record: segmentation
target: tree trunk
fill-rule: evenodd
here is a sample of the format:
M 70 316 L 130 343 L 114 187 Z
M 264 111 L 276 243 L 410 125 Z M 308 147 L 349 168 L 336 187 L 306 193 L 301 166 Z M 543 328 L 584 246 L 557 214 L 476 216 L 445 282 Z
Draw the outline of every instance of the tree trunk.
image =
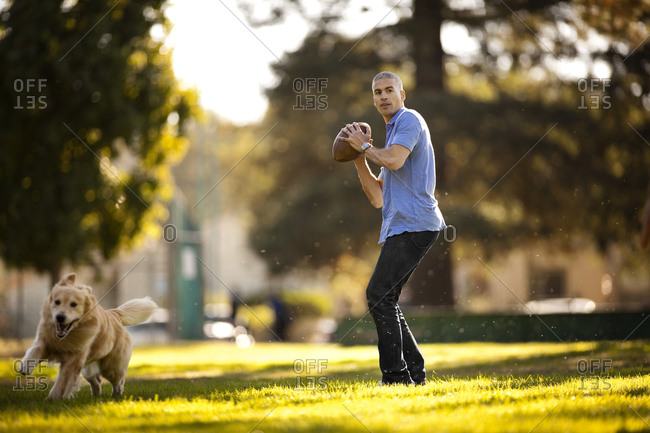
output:
M 640 246 L 642 251 L 646 250 L 650 244 L 650 185 L 649 183 L 648 192 L 648 196 L 646 201 L 642 227 L 641 233 Z
M 416 85 L 416 91 L 428 91 L 433 90 L 442 91 L 444 87 L 443 51 L 441 41 L 442 9 L 442 0 L 413 0 L 413 32 L 412 36 L 413 58 L 416 65 L 415 81 Z
M 415 92 L 419 95 L 444 91 L 444 77 L 443 52 L 441 42 L 442 8 L 442 0 L 414 0 L 413 17 L 414 24 L 412 37 L 413 57 L 416 64 L 415 85 Z M 442 233 L 439 239 L 431 250 L 424 258 L 410 279 L 408 290 L 410 298 L 409 302 L 414 305 L 440 306 L 453 307 L 454 301 L 451 254 L 451 245 L 445 238 Z M 436 172 L 437 190 L 445 183 L 445 154 L 444 143 L 436 142 Z M 424 112 L 423 116 L 427 119 L 440 113 Z M 442 208 L 444 212 L 444 202 Z
M 408 290 L 410 304 L 443 307 L 452 307 L 454 304 L 454 299 L 451 256 L 451 244 L 447 242 L 443 239 L 443 234 L 441 234 L 439 239 L 422 261 L 410 279 Z
M 49 290 L 51 290 L 58 281 L 60 281 L 61 277 L 61 268 L 62 266 L 60 262 L 55 262 L 57 263 L 53 263 L 49 266 L 48 273 L 48 274 L 50 278 L 50 285 L 48 289 Z
M 23 328 L 25 323 L 25 319 L 24 288 L 24 275 L 22 270 L 17 270 L 18 274 L 17 295 L 15 336 L 20 341 L 26 333 L 23 332 Z

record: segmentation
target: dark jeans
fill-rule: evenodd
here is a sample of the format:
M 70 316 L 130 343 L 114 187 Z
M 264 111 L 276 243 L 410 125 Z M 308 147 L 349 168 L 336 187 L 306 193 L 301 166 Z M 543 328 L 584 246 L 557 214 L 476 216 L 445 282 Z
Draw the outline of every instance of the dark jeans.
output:
M 424 360 L 415 340 L 398 305 L 398 301 L 402 288 L 427 252 L 438 238 L 439 232 L 425 231 L 423 232 L 408 232 L 389 237 L 382 246 L 380 255 L 366 291 L 369 309 L 376 326 L 378 338 L 379 360 L 383 383 L 423 383 L 426 379 Z

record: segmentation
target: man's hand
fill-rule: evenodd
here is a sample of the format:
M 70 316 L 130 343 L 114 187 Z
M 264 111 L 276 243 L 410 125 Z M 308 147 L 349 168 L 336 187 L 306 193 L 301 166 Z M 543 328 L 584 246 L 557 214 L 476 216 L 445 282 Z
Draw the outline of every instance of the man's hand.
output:
M 410 154 L 410 150 L 404 146 L 396 144 L 388 148 L 378 149 L 374 147 L 369 148 L 363 155 L 367 159 L 380 166 L 385 167 L 391 171 L 395 171 L 401 168 Z M 347 141 L 354 149 L 361 153 L 361 146 L 365 143 L 372 143 L 370 126 L 365 134 L 357 122 L 353 122 L 340 130 L 346 133 L 348 138 L 341 138 L 341 140 Z M 358 156 L 355 160 L 356 162 L 359 158 Z
M 340 138 L 343 140 L 348 142 L 353 148 L 359 152 L 361 152 L 361 146 L 365 143 L 369 142 L 372 143 L 371 134 L 371 130 L 368 126 L 368 131 L 364 133 L 357 122 L 353 122 L 355 123 L 345 125 L 347 126 L 340 130 L 344 132 L 348 135 L 348 138 Z

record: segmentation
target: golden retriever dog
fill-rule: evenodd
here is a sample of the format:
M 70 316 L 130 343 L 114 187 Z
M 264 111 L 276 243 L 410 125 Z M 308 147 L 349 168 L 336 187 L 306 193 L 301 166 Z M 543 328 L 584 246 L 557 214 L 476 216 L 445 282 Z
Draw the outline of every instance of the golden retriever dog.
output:
M 80 371 L 90 384 L 92 395 L 97 396 L 101 395 L 101 381 L 104 376 L 111 384 L 114 397 L 123 395 L 125 378 L 132 351 L 131 339 L 124 326 L 135 325 L 146 321 L 158 307 L 150 298 L 133 299 L 114 309 L 104 310 L 91 293 L 91 287 L 74 283 L 77 276 L 73 273 L 65 276 L 54 286 L 43 307 L 35 341 L 27 351 L 19 367 L 19 373 L 28 376 L 41 361 L 55 361 L 60 363 L 59 373 L 55 383 L 50 392 L 48 398 L 70 398 L 78 389 Z

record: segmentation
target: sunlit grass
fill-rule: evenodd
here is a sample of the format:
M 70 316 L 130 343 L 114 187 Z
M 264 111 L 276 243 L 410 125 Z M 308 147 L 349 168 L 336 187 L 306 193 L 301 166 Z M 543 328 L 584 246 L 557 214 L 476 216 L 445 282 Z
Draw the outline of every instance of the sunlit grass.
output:
M 423 351 L 428 362 L 429 384 L 421 387 L 407 386 L 378 387 L 377 347 L 340 347 L 335 345 L 259 344 L 246 350 L 227 343 L 198 343 L 136 349 L 132 358 L 123 401 L 110 399 L 107 384 L 101 398 L 93 399 L 85 385 L 74 399 L 66 401 L 44 401 L 48 390 L 29 390 L 22 381 L 19 386 L 12 366 L 14 358 L 0 358 L 0 431 L 131 432 L 418 432 L 550 432 L 573 431 L 605 432 L 650 431 L 650 342 L 636 341 L 621 343 L 605 342 L 504 344 L 482 343 L 423 345 Z M 50 377 L 56 375 L 56 367 L 41 368 L 40 374 Z

